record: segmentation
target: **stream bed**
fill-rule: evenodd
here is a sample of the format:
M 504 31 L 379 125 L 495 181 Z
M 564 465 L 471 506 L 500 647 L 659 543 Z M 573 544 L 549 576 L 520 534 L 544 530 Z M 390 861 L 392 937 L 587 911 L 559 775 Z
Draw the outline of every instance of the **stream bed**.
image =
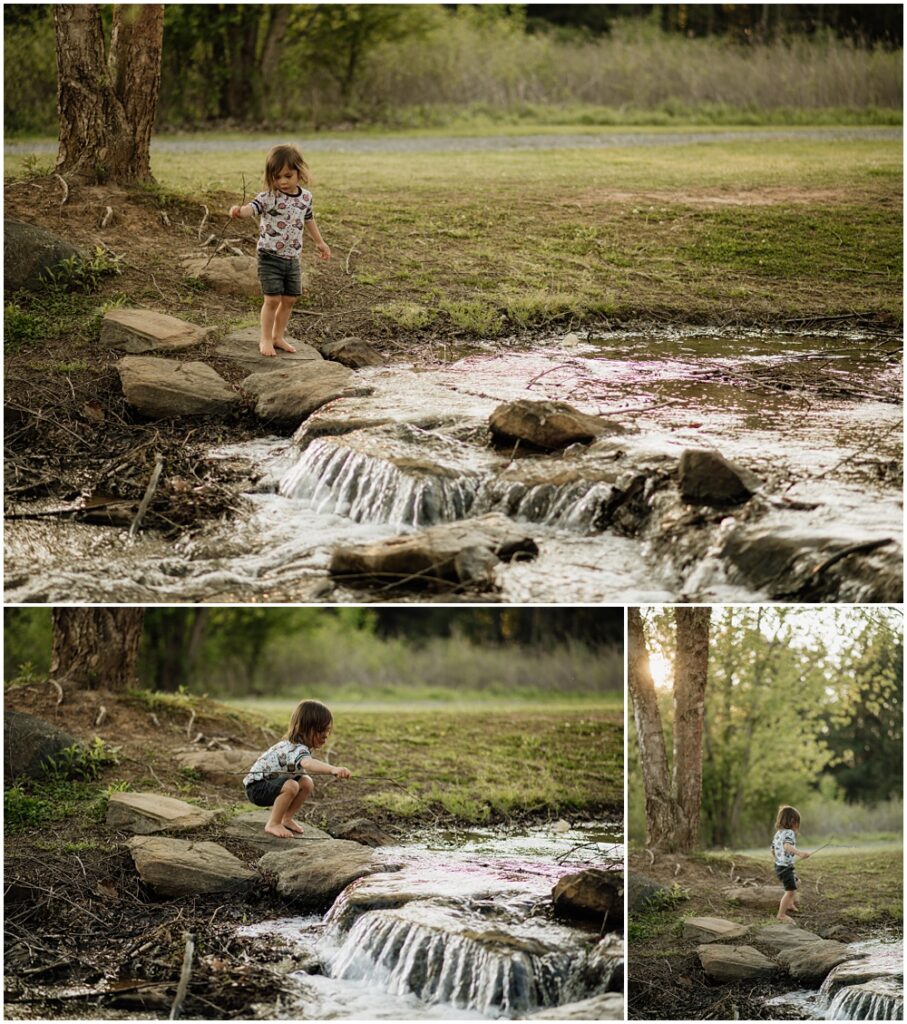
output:
M 491 830 L 427 835 L 415 843 L 379 849 L 382 860 L 401 869 L 364 877 L 344 889 L 327 914 L 280 918 L 244 927 L 238 934 L 266 941 L 277 936 L 305 966 L 288 974 L 283 993 L 275 1007 L 262 1007 L 262 1016 L 281 1019 L 520 1019 L 538 1012 L 557 1018 L 573 1004 L 590 1000 L 575 1019 L 623 1019 L 623 935 L 610 932 L 600 940 L 597 924 L 581 926 L 553 919 L 550 892 L 559 878 L 585 867 L 623 866 L 622 826 L 615 824 L 566 829 L 559 833 L 543 827 L 521 832 Z
M 687 330 L 644 335 L 620 331 L 582 339 L 572 335 L 525 346 L 514 341 L 480 344 L 452 361 L 422 366 L 395 364 L 356 371 L 355 392 L 315 411 L 291 438 L 268 437 L 209 453 L 212 460 L 247 468 L 246 512 L 170 542 L 150 533 L 130 540 L 126 530 L 55 519 L 7 521 L 5 535 L 7 602 L 329 601 L 338 603 L 425 597 L 401 587 L 330 575 L 331 560 L 338 548 L 381 542 L 436 526 L 501 515 L 524 528 L 536 553 L 496 564 L 482 583 L 486 598 L 510 603 L 835 601 L 896 602 L 902 598 L 902 373 L 897 342 L 867 334 L 809 334 Z M 487 417 L 502 402 L 527 399 L 562 401 L 620 424 L 627 431 L 553 453 L 492 446 Z M 762 485 L 747 503 L 729 508 L 695 506 L 682 500 L 677 485 L 679 456 L 687 449 L 713 450 L 756 474 Z M 467 586 L 446 594 L 476 593 Z

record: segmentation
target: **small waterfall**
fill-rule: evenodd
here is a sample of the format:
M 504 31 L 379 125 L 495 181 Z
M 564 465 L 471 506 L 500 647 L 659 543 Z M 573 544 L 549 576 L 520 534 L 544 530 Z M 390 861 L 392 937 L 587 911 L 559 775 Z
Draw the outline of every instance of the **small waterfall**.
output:
M 511 518 L 584 532 L 591 530 L 601 508 L 611 497 L 614 488 L 609 484 L 582 479 L 560 484 L 554 482 L 530 485 L 520 482 L 492 480 L 485 483 L 478 498 L 476 507 L 479 512 L 501 511 Z
M 826 1014 L 826 1018 L 832 1020 L 903 1020 L 904 999 L 902 986 L 890 979 L 858 985 L 843 987 L 836 994 Z

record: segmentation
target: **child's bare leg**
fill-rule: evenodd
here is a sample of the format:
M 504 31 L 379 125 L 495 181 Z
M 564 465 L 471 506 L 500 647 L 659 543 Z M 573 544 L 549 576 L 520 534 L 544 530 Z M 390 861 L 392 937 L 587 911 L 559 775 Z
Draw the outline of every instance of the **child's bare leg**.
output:
M 260 353 L 264 356 L 276 356 L 273 340 L 275 321 L 281 302 L 281 296 L 273 295 L 265 295 L 260 315 L 261 334 L 260 339 Z
M 303 833 L 304 829 L 294 819 L 295 815 L 314 790 L 314 782 L 309 776 L 302 776 L 299 781 L 299 791 L 286 811 L 282 819 L 281 824 L 292 832 Z
M 270 817 L 264 828 L 265 832 L 280 838 L 292 838 L 292 833 L 282 823 L 283 819 L 292 803 L 298 795 L 300 787 L 295 780 L 288 779 L 284 784 L 272 807 Z
M 272 340 L 274 348 L 289 352 L 295 352 L 296 348 L 283 337 L 293 308 L 297 300 L 296 296 L 285 296 L 280 296 L 280 302 L 274 319 Z
M 788 916 L 788 912 L 793 904 L 796 896 L 796 890 L 786 890 L 780 902 L 777 917 L 779 921 L 792 923 L 793 919 Z

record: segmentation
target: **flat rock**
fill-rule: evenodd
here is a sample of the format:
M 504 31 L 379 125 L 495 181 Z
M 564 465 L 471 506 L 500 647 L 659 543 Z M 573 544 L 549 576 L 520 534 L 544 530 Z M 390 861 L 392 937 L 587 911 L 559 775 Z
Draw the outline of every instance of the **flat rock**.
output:
M 287 334 L 287 340 L 298 350 L 294 353 L 280 351 L 276 357 L 262 356 L 259 351 L 260 331 L 257 326 L 232 332 L 215 345 L 215 354 L 239 366 L 250 374 L 263 372 L 270 373 L 296 364 L 322 360 L 322 355 L 313 347 Z
M 341 840 L 330 840 L 316 844 L 301 842 L 292 848 L 268 853 L 259 860 L 259 866 L 263 871 L 276 876 L 278 892 L 294 902 L 313 907 L 321 907 L 330 904 L 343 889 L 353 881 L 370 874 L 385 872 L 395 869 L 376 860 L 372 850 L 357 843 Z
M 331 841 L 332 837 L 328 833 L 305 822 L 300 822 L 304 830 L 303 834 L 290 840 L 277 837 L 264 832 L 264 827 L 270 817 L 270 809 L 262 808 L 233 817 L 226 827 L 225 836 L 252 844 L 257 848 L 266 852 L 273 850 L 286 851 L 292 845 L 298 845 L 308 841 Z M 313 843 L 307 846 L 310 851 L 319 849 L 317 845 Z
M 349 369 L 334 363 L 307 360 L 279 368 L 274 371 L 253 373 L 243 381 L 242 388 L 256 397 L 255 411 L 259 418 L 276 425 L 294 428 L 323 405 L 349 394 L 354 375 Z
M 716 943 L 699 946 L 697 950 L 704 971 L 712 980 L 731 981 L 768 977 L 776 971 L 776 965 L 761 953 L 751 946 L 729 946 Z
M 180 351 L 200 345 L 207 338 L 208 330 L 166 314 L 146 309 L 120 308 L 109 310 L 102 319 L 100 341 L 109 348 L 122 350 L 130 354 Z
M 209 261 L 209 257 L 187 257 L 182 262 L 187 275 L 199 279 L 217 293 L 232 296 L 259 297 L 261 293 L 260 283 L 257 272 L 257 261 L 254 256 L 215 256 Z
M 181 896 L 217 892 L 235 892 L 247 890 L 258 878 L 255 872 L 247 868 L 234 856 L 218 844 L 211 842 L 196 842 L 153 836 L 131 838 L 127 844 L 142 881 L 157 894 L 163 896 Z
M 733 940 L 744 937 L 749 929 L 745 926 L 722 918 L 706 917 L 688 918 L 683 921 L 683 937 L 696 940 L 702 943 Z
M 554 1020 L 624 1020 L 624 997 L 617 993 L 605 993 L 579 1001 L 535 1012 L 519 1019 Z
M 776 950 L 782 950 L 796 948 L 811 943 L 822 941 L 819 935 L 792 924 L 782 922 L 759 929 L 752 938 L 761 944 L 766 945 Z
M 559 879 L 552 891 L 553 910 L 556 917 L 575 918 L 600 921 L 607 915 L 616 917 L 612 923 L 616 927 L 622 925 L 623 907 L 618 895 L 618 886 L 613 875 L 601 869 L 591 868 L 566 875 Z M 619 911 L 620 922 L 615 911 Z
M 333 838 L 356 842 L 374 848 L 387 845 L 392 845 L 397 841 L 372 821 L 363 818 L 359 818 L 344 823 L 333 830 Z
M 546 401 L 536 401 L 522 399 L 498 405 L 489 418 L 489 425 L 495 438 L 505 443 L 524 442 L 534 447 L 551 450 L 564 448 L 571 444 L 590 442 L 601 436 L 626 433 L 626 428 L 616 422 L 584 413 L 564 402 Z
M 216 817 L 214 812 L 204 810 L 181 800 L 154 793 L 119 792 L 110 795 L 105 823 L 112 827 L 127 830 L 139 835 L 147 835 L 167 830 L 173 831 L 197 828 L 211 823 Z
M 338 545 L 331 554 L 330 573 L 336 576 L 355 576 L 409 585 L 440 580 L 454 582 L 490 582 L 491 572 L 499 561 L 509 561 L 517 554 L 534 558 L 539 549 L 525 528 L 501 515 L 490 515 L 465 521 L 441 524 L 412 534 L 367 544 Z
M 846 944 L 829 940 L 822 940 L 785 949 L 778 954 L 778 962 L 787 968 L 792 976 L 808 984 L 820 983 L 834 967 L 858 955 L 849 950 Z
M 761 487 L 761 482 L 754 474 L 726 459 L 717 452 L 705 449 L 687 449 L 680 457 L 678 471 L 681 496 L 686 503 L 726 506 L 741 504 L 750 498 Z
M 738 887 L 732 886 L 723 888 L 722 893 L 727 901 L 755 909 L 764 909 L 777 911 L 780 901 L 784 894 L 784 889 L 780 886 L 748 886 Z
M 237 408 L 240 400 L 235 391 L 209 366 L 201 362 L 179 362 L 144 356 L 128 356 L 119 360 L 116 365 L 127 402 L 144 415 L 153 418 L 167 418 L 185 416 L 224 416 Z
M 260 751 L 248 750 L 219 750 L 201 751 L 195 750 L 177 754 L 177 762 L 181 767 L 193 770 L 211 782 L 223 785 L 240 786 L 242 778 L 260 754 Z
M 51 273 L 59 269 L 63 261 L 83 259 L 81 252 L 75 246 L 42 227 L 15 220 L 4 219 L 4 287 L 7 294 L 23 289 L 42 292 Z
M 42 719 L 22 712 L 7 710 L 4 714 L 4 782 L 8 787 L 17 779 L 24 776 L 37 779 L 45 775 L 51 762 L 61 751 L 79 743 L 73 735 Z
M 318 348 L 325 359 L 334 361 L 353 369 L 357 369 L 369 366 L 379 366 L 384 364 L 385 360 L 372 345 L 358 337 L 346 337 L 341 339 L 322 343 Z

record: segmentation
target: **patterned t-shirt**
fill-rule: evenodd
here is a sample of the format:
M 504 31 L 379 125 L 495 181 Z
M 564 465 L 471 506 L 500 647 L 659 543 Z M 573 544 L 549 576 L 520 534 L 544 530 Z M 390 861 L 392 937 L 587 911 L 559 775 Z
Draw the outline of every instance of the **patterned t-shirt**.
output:
M 290 195 L 281 191 L 262 192 L 251 200 L 251 205 L 260 219 L 259 236 L 256 249 L 289 259 L 298 257 L 302 251 L 305 221 L 313 218 L 313 198 L 310 192 L 300 187 L 297 195 Z
M 288 773 L 294 773 L 297 779 L 305 770 L 299 766 L 299 761 L 312 756 L 311 751 L 306 745 L 285 740 L 281 740 L 270 748 L 255 761 L 250 770 L 243 780 L 243 786 L 247 785 L 251 782 L 275 778 Z
M 791 829 L 780 829 L 775 834 L 772 843 L 772 848 L 776 865 L 789 866 L 793 864 L 795 860 L 794 855 L 785 851 L 784 846 L 785 843 L 796 846 L 796 833 Z

